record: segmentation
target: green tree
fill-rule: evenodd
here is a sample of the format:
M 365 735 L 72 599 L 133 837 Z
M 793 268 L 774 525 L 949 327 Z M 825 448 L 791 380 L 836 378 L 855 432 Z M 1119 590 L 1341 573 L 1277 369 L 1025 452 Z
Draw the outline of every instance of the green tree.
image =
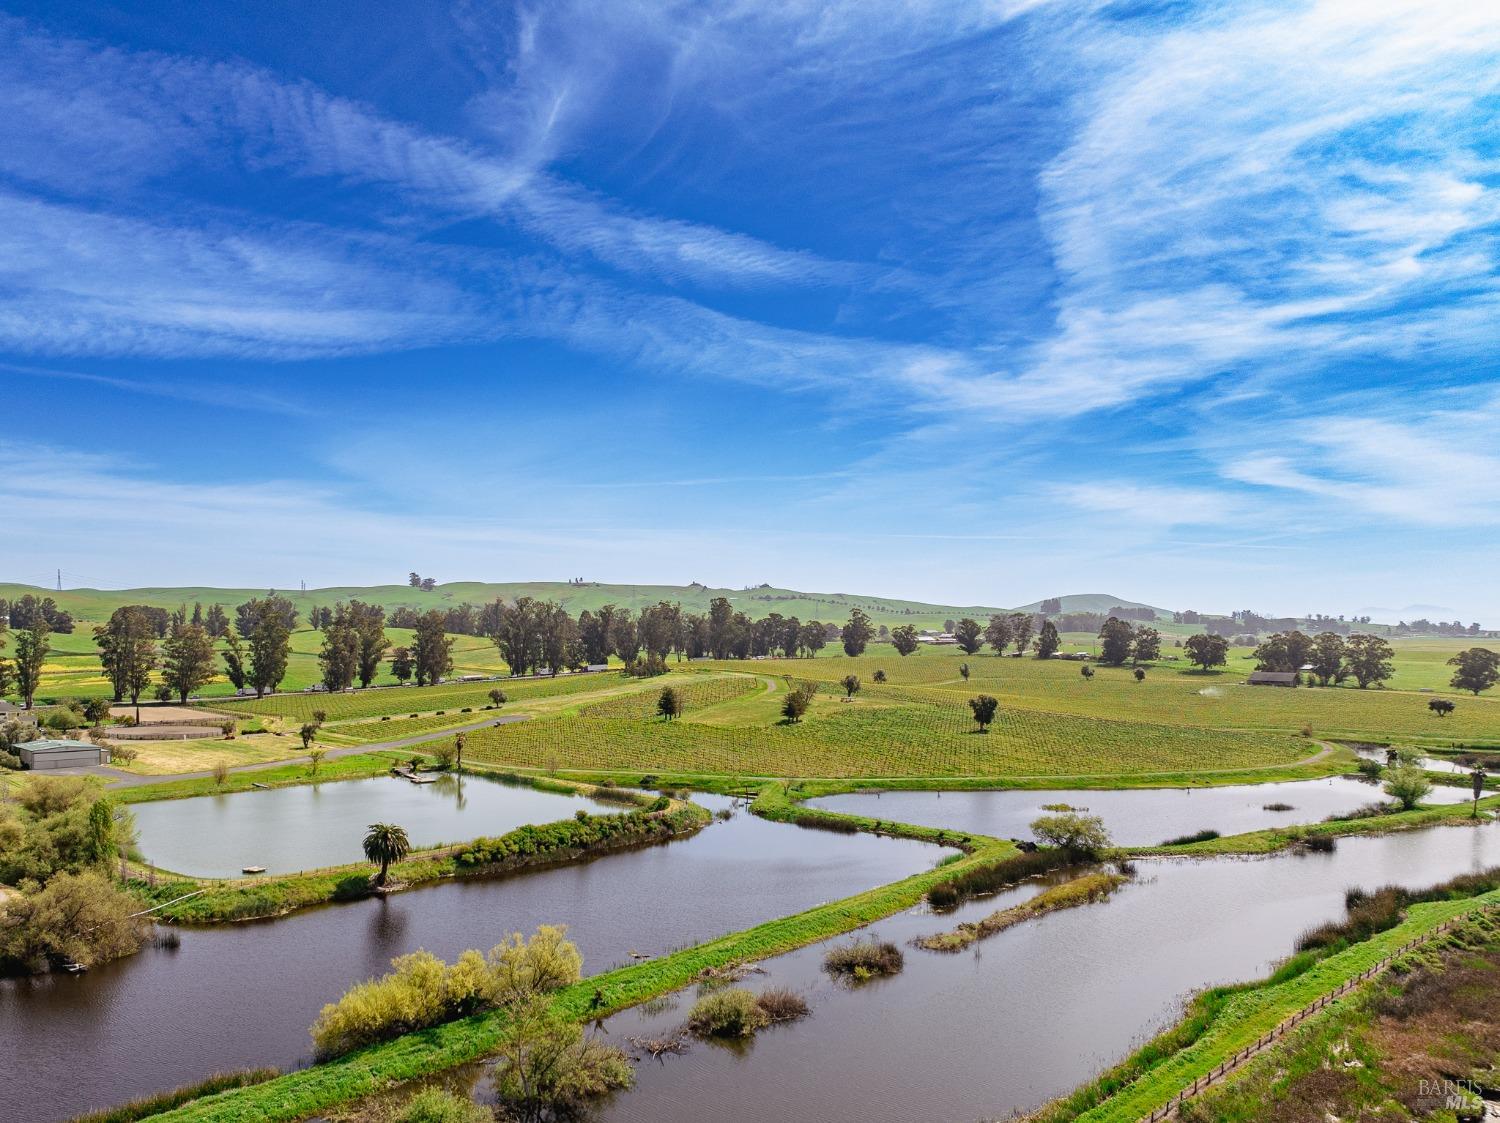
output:
M 1050 659 L 1058 650 L 1060 646 L 1060 637 L 1056 627 L 1051 620 L 1045 620 L 1043 623 L 1034 646 L 1036 659 Z
M 1010 641 L 1010 621 L 1007 616 L 1000 614 L 995 614 L 990 617 L 984 633 L 985 641 L 997 655 L 1003 654 Z
M 417 620 L 411 650 L 414 674 L 418 686 L 435 685 L 451 672 L 453 665 L 451 652 L 453 640 L 445 632 L 445 617 L 441 611 L 434 609 L 424 614 Z
M 404 684 L 411 679 L 414 672 L 414 663 L 410 650 L 405 646 L 395 648 L 390 658 L 390 670 L 392 675 L 400 683 Z
M 1308 661 L 1321 685 L 1326 686 L 1339 676 L 1345 660 L 1345 644 L 1342 636 L 1334 632 L 1321 632 L 1313 638 Z
M 158 663 L 154 625 L 147 609 L 142 606 L 132 605 L 115 609 L 106 624 L 94 628 L 95 643 L 99 647 L 101 664 L 112 685 L 114 700 L 120 702 L 128 698 L 132 705 L 138 705 L 140 696 L 150 684 L 151 675 Z
M 1106 665 L 1117 666 L 1123 665 L 1131 656 L 1135 635 L 1133 627 L 1127 622 L 1111 615 L 1100 628 L 1098 635 L 1101 642 L 1099 660 Z
M 873 628 L 869 618 L 862 610 L 855 608 L 851 613 L 849 620 L 843 628 L 840 636 L 845 653 L 850 657 L 857 657 L 863 654 L 873 634 Z
M 0 959 L 25 964 L 42 959 L 63 963 L 77 963 L 87 967 L 134 953 L 140 946 L 139 922 L 130 915 L 138 910 L 137 902 L 100 873 L 88 870 L 76 873 L 62 872 L 52 877 L 35 893 L 19 895 L 9 901 L 4 925 L 0 925 Z
M 1412 810 L 1432 789 L 1432 784 L 1424 772 L 1418 765 L 1403 764 L 1387 770 L 1387 778 L 1384 787 L 1385 792 L 1399 802 L 1403 810 Z
M 842 686 L 846 692 L 846 699 L 852 700 L 853 695 L 859 691 L 861 687 L 861 683 L 859 678 L 852 674 L 848 674 L 841 681 Z
M 327 691 L 334 694 L 350 687 L 359 672 L 360 650 L 360 637 L 345 616 L 340 605 L 340 611 L 333 621 L 323 629 L 321 648 L 318 657 L 321 673 L 321 681 Z
M 1131 659 L 1133 663 L 1137 664 L 1152 662 L 1159 658 L 1161 647 L 1161 635 L 1157 629 L 1147 626 L 1140 626 L 1135 629 L 1135 636 L 1131 653 Z
M 25 709 L 32 709 L 36 692 L 40 687 L 44 665 L 50 649 L 49 635 L 50 629 L 45 619 L 38 614 L 29 625 L 15 634 L 15 656 L 14 661 L 16 684 Z
M 1485 648 L 1475 647 L 1466 650 L 1449 659 L 1446 664 L 1457 668 L 1450 681 L 1452 688 L 1471 691 L 1475 695 L 1494 686 L 1500 679 L 1500 654 Z
M 891 630 L 891 643 L 900 656 L 905 657 L 916 651 L 918 647 L 917 629 L 912 625 L 908 624 L 899 626 Z
M 993 721 L 997 713 L 999 705 L 997 698 L 987 695 L 982 695 L 969 699 L 968 703 L 981 732 L 987 732 L 987 728 Z
M 1478 818 L 1478 802 L 1483 793 L 1487 777 L 1485 765 L 1482 761 L 1473 760 L 1470 775 L 1471 786 L 1473 797 L 1473 803 L 1471 817 Z
M 379 865 L 380 869 L 374 883 L 378 887 L 385 886 L 390 865 L 403 859 L 410 853 L 411 845 L 406 831 L 398 825 L 383 823 L 370 824 L 363 842 L 363 852 L 368 860 Z
M 1354 634 L 1349 637 L 1346 646 L 1347 667 L 1349 672 L 1356 680 L 1363 690 L 1372 684 L 1381 684 L 1394 674 L 1392 660 L 1394 652 L 1389 643 L 1379 636 L 1364 634 Z
M 1110 847 L 1111 842 L 1101 817 L 1069 812 L 1041 816 L 1031 823 L 1030 829 L 1040 842 L 1066 851 L 1076 858 L 1095 858 Z
M 1428 709 L 1441 718 L 1449 715 L 1456 709 L 1456 705 L 1451 699 L 1437 698 L 1433 698 L 1428 701 Z
M 664 686 L 659 695 L 656 706 L 656 711 L 664 720 L 669 721 L 679 716 L 682 711 L 682 701 L 676 689 L 671 686 Z
M 87 700 L 84 704 L 84 717 L 92 726 L 97 727 L 101 726 L 110 713 L 110 702 L 102 697 L 95 697 Z
M 826 645 L 827 638 L 825 625 L 819 621 L 813 620 L 803 625 L 799 635 L 799 646 L 811 657 L 816 657 L 817 653 Z
M 1138 683 L 1144 681 L 1146 677 L 1146 671 L 1144 668 L 1137 666 L 1133 672 L 1135 679 Z
M 248 673 L 246 668 L 243 647 L 234 632 L 227 632 L 225 638 L 225 649 L 222 656 L 225 664 L 226 674 L 236 691 L 243 689 L 248 681 Z
M 319 726 L 313 722 L 303 723 L 299 731 L 299 734 L 304 751 L 308 751 L 318 732 Z
M 508 701 L 505 691 L 501 689 L 496 688 L 490 690 L 487 695 L 492 705 L 498 708 Z
M 190 695 L 212 681 L 214 674 L 215 653 L 213 641 L 203 624 L 188 623 L 175 628 L 163 643 L 162 676 L 164 684 L 172 690 L 184 705 Z
M 964 618 L 957 622 L 954 635 L 960 648 L 968 655 L 973 655 L 979 652 L 984 642 L 983 632 L 980 625 L 975 620 L 968 618 Z
M 1254 656 L 1257 661 L 1257 669 L 1268 671 L 1290 673 L 1299 672 L 1302 667 L 1313 659 L 1315 642 L 1299 630 L 1272 634 L 1254 650 Z
M 1018 655 L 1024 654 L 1030 643 L 1034 628 L 1034 619 L 1030 613 L 1018 612 L 1010 615 L 1009 619 L 1011 639 L 1015 646 L 1015 650 Z
M 1206 673 L 1214 667 L 1226 665 L 1229 648 L 1228 640 L 1224 636 L 1209 634 L 1199 634 L 1189 637 L 1183 645 L 1190 661 Z
M 812 690 L 800 686 L 794 689 L 789 690 L 782 703 L 781 712 L 785 720 L 790 724 L 798 724 L 809 708 L 812 698 Z
M 267 691 L 275 691 L 286 674 L 290 651 L 290 638 L 297 614 L 290 600 L 269 593 L 265 598 L 255 598 L 238 606 L 236 610 L 236 627 L 248 650 L 247 669 L 247 684 L 254 689 L 258 698 L 264 696 Z
M 356 637 L 357 645 L 356 673 L 362 687 L 369 687 L 378 674 L 380 664 L 391 645 L 385 630 L 385 609 L 381 606 L 364 603 L 358 600 L 351 600 L 345 613 L 346 623 Z

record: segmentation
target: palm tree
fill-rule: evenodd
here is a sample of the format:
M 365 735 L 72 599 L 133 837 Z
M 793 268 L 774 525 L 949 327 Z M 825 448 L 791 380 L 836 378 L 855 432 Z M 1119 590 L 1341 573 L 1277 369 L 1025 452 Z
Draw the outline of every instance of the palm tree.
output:
M 370 825 L 363 842 L 363 850 L 367 859 L 373 863 L 379 863 L 380 871 L 375 881 L 377 888 L 385 885 L 390 864 L 407 856 L 411 848 L 408 836 L 404 828 L 394 824 L 378 823 Z

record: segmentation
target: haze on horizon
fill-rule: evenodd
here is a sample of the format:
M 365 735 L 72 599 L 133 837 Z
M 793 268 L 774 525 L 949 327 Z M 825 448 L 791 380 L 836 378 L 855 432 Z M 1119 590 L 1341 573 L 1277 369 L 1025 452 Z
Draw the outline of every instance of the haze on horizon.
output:
M 446 5 L 73 8 L 22 1 L 0 4 L 0 372 L 8 422 L 0 439 L 0 580 L 99 587 L 393 584 L 412 568 L 447 580 L 756 584 L 1002 606 L 1093 590 L 1174 608 L 1500 620 L 1497 359 L 1500 10 L 1457 0 L 1249 0 L 1229 4 L 1026 1 L 921 5 Z

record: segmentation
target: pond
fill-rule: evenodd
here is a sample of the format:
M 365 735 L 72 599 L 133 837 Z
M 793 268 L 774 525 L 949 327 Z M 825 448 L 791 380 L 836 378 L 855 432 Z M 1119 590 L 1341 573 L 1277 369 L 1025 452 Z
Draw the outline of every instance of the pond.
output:
M 1370 803 L 1388 800 L 1379 785 L 1347 776 L 1272 784 L 1193 788 L 1160 788 L 1102 791 L 1050 791 L 1012 790 L 947 792 L 899 791 L 847 794 L 811 800 L 810 805 L 829 810 L 1007 838 L 1031 839 L 1030 822 L 1050 812 L 1046 805 L 1065 805 L 1102 817 L 1114 843 L 1129 846 L 1152 845 L 1210 828 L 1226 836 L 1265 828 L 1321 821 L 1329 815 L 1348 812 Z M 1426 803 L 1456 803 L 1471 798 L 1467 788 L 1435 786 Z M 1277 803 L 1291 806 L 1289 812 L 1266 809 Z
M 1031 884 L 940 917 L 913 910 L 872 926 L 870 933 L 904 946 L 907 966 L 899 976 L 852 988 L 831 982 L 819 967 L 827 943 L 772 960 L 744 986 L 788 986 L 806 995 L 813 1013 L 802 1022 L 771 1028 L 740 1049 L 694 1042 L 687 1054 L 637 1063 L 637 1087 L 600 1109 L 605 1123 L 687 1123 L 705 1118 L 755 1123 L 770 1117 L 856 1123 L 918 1119 L 962 1123 L 1028 1111 L 1077 1086 L 1177 1019 L 1185 998 L 1200 987 L 1259 978 L 1291 951 L 1303 930 L 1344 915 L 1343 894 L 1351 886 L 1423 886 L 1500 863 L 1500 827 L 1488 825 L 1341 839 L 1334 854 L 1290 853 L 1256 859 L 1138 861 L 1138 878 L 1108 901 L 1026 922 L 952 956 L 906 947 L 907 941 L 1018 902 L 1038 890 Z M 662 1012 L 626 1011 L 604 1023 L 607 1040 L 628 1048 L 630 1037 L 666 1037 L 685 1017 L 695 997 L 690 990 Z M 481 1077 L 474 1092 L 485 1099 L 488 1088 Z
M 591 974 L 630 960 L 632 952 L 653 956 L 900 879 L 934 864 L 946 851 L 917 842 L 806 830 L 768 822 L 741 811 L 690 838 L 598 858 L 590 862 L 501 879 L 450 882 L 371 900 L 315 909 L 276 920 L 203 929 L 181 928 L 179 949 L 153 948 L 83 974 L 0 981 L 0 1077 L 6 1117 L 43 1123 L 199 1079 L 210 1072 L 263 1064 L 294 1065 L 309 1059 L 308 1029 L 321 1007 L 354 983 L 387 971 L 392 957 L 423 947 L 450 960 L 465 948 L 489 949 L 512 931 L 530 932 L 540 923 L 567 923 Z M 730 800 L 702 796 L 705 806 L 728 809 Z
M 239 877 L 245 866 L 263 866 L 271 875 L 363 861 L 362 841 L 369 823 L 388 822 L 404 826 L 415 848 L 504 834 L 522 825 L 567 819 L 582 805 L 595 814 L 626 811 L 621 805 L 545 791 L 476 774 L 444 775 L 422 784 L 392 776 L 322 783 L 136 804 L 131 807 L 139 831 L 140 851 L 159 868 L 197 877 Z

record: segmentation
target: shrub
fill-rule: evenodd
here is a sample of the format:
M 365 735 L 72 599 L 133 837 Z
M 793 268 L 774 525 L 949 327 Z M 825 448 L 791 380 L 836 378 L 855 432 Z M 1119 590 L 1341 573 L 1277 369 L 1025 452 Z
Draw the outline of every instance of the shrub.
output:
M 324 1006 L 311 1031 L 319 1058 L 331 1057 L 500 1004 L 517 1003 L 579 980 L 582 960 L 575 946 L 565 939 L 565 928 L 543 925 L 528 942 L 518 933 L 492 949 L 487 957 L 472 949 L 463 952 L 452 966 L 423 949 L 392 960 L 393 971 L 382 978 L 357 984 L 336 1002 Z
M 494 1070 L 493 1084 L 506 1118 L 521 1121 L 566 1120 L 584 1118 L 588 1101 L 606 1093 L 631 1086 L 634 1072 L 624 1052 L 585 1035 L 580 1025 L 550 1008 L 542 998 L 534 996 L 511 1008 L 512 1019 L 499 1047 Z
M 488 1109 L 440 1089 L 430 1088 L 421 1091 L 407 1101 L 393 1118 L 391 1123 L 493 1123 L 494 1115 Z
M 880 942 L 873 939 L 864 939 L 836 946 L 825 954 L 823 966 L 828 973 L 861 981 L 878 976 L 887 976 L 899 973 L 904 965 L 904 957 L 899 947 L 890 941 Z
M 1167 846 L 1187 845 L 1200 842 L 1209 841 L 1220 837 L 1220 833 L 1212 829 L 1204 829 L 1194 833 L 1167 840 L 1160 845 Z
M 1288 812 L 1296 810 L 1294 806 L 1283 802 L 1274 802 L 1263 805 L 1262 809 L 1266 811 L 1277 812 Z
M 697 1001 L 688 1017 L 689 1028 L 698 1036 L 739 1038 L 748 1037 L 771 1022 L 771 1017 L 760 1005 L 752 992 L 743 988 L 724 988 L 712 992 Z
M 1320 835 L 1309 835 L 1305 840 L 1305 845 L 1309 851 L 1315 852 L 1328 853 L 1335 851 L 1336 847 L 1336 838 L 1331 835 Z
M 105 746 L 109 751 L 112 762 L 129 763 L 137 759 L 140 751 L 134 746 L 124 742 L 105 742 Z
M 1411 764 L 1403 764 L 1390 771 L 1384 787 L 1385 791 L 1399 802 L 1404 810 L 1412 810 L 1432 789 L 1432 783 L 1421 768 Z
M 971 898 L 992 893 L 1036 875 L 1057 869 L 1068 864 L 1071 858 L 1059 850 L 1036 850 L 975 867 L 929 888 L 926 894 L 927 904 L 936 909 L 949 909 Z
M 757 996 L 756 1003 L 772 1024 L 795 1020 L 805 1016 L 809 1013 L 808 1003 L 801 995 L 787 988 L 769 988 Z

